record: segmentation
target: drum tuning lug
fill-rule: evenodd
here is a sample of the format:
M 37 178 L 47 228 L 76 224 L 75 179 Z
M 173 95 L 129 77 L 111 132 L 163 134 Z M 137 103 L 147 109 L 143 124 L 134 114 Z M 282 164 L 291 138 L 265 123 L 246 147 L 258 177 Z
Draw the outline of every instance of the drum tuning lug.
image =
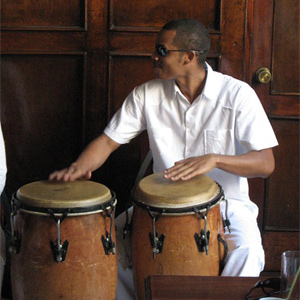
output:
M 68 240 L 65 241 L 63 245 L 61 245 L 61 240 L 56 244 L 54 244 L 53 241 L 50 241 L 50 244 L 54 260 L 59 263 L 65 261 L 67 251 L 69 243 Z
M 208 250 L 210 234 L 210 231 L 207 231 L 207 234 L 202 228 L 200 235 L 200 237 L 198 233 L 195 233 L 194 237 L 198 248 L 199 252 L 206 252 L 206 255 L 208 255 Z
M 227 227 L 230 234 L 231 232 L 230 227 L 231 223 L 229 219 L 223 219 L 224 228 L 224 232 L 225 232 L 225 228 Z
M 101 238 L 105 253 L 105 255 L 110 255 L 112 253 L 114 256 L 115 254 L 115 245 L 111 236 L 110 234 L 110 237 L 108 231 L 106 231 L 106 236 L 105 238 L 102 234 L 102 236 Z
M 150 242 L 153 250 L 153 257 L 155 260 L 155 255 L 158 254 L 162 253 L 163 247 L 165 236 L 166 235 L 162 234 L 159 237 L 159 234 L 156 230 L 155 234 L 155 238 L 153 234 L 153 233 L 150 232 L 149 235 Z
M 227 227 L 230 234 L 231 232 L 230 227 L 231 223 L 228 217 L 228 201 L 225 197 L 223 200 L 225 201 L 225 217 L 226 217 L 225 219 L 223 218 L 222 217 L 223 221 L 224 231 L 225 233 L 225 228 Z

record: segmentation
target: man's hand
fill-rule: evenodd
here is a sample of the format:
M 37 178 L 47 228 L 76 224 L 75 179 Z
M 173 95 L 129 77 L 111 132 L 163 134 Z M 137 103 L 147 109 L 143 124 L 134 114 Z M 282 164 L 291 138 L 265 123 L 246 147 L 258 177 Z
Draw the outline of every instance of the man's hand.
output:
M 182 180 L 187 180 L 195 176 L 205 174 L 209 172 L 216 167 L 217 155 L 211 154 L 197 157 L 192 157 L 187 159 L 176 162 L 174 166 L 164 171 L 164 176 L 166 179 L 170 179 L 174 181 L 181 179 Z
M 111 153 L 117 149 L 120 145 L 111 139 L 104 133 L 90 143 L 87 147 L 81 154 L 78 159 L 67 168 L 61 170 L 55 171 L 49 175 L 49 180 L 64 181 L 64 182 L 73 181 L 77 179 L 90 179 L 93 171 L 99 168 L 107 159 Z
M 193 157 L 176 162 L 174 166 L 166 170 L 165 171 L 164 177 L 175 181 L 180 179 L 183 180 L 187 180 L 197 175 L 202 175 L 207 173 L 216 168 L 238 176 L 250 178 L 255 177 L 261 177 L 266 178 L 274 171 L 275 163 L 272 149 L 265 149 L 258 151 L 252 151 L 245 154 L 235 156 L 214 154 L 210 154 L 197 157 Z
M 91 171 L 87 171 L 85 172 L 79 167 L 77 163 L 72 163 L 69 167 L 61 170 L 55 171 L 49 175 L 49 180 L 64 181 L 62 182 L 74 181 L 77 179 L 84 179 L 89 180 L 91 177 L 92 173 Z

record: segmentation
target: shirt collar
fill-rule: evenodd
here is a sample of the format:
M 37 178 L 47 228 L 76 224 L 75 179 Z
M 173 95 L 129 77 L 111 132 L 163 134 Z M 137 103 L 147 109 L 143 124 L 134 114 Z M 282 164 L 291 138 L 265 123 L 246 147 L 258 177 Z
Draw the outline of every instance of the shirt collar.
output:
M 214 72 L 210 65 L 206 62 L 205 63 L 205 69 L 207 70 L 207 74 L 206 81 L 202 94 L 208 99 L 215 99 L 217 94 L 217 90 L 215 84 L 214 76 Z M 177 93 L 180 93 L 178 94 L 183 95 L 176 83 L 174 79 L 173 81 L 172 79 L 173 83 L 171 86 L 170 93 L 170 99 L 173 100 L 175 99 Z
M 207 99 L 211 100 L 216 99 L 218 93 L 218 89 L 217 82 L 215 79 L 215 74 L 213 70 L 209 64 L 208 63 L 204 63 L 206 64 L 207 74 L 205 85 L 202 93 Z

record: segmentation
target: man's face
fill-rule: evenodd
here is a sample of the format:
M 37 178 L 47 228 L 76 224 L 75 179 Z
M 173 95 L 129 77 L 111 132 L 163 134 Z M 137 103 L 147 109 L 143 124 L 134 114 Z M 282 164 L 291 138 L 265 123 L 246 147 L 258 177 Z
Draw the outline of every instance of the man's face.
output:
M 161 56 L 156 50 L 152 55 L 153 67 L 156 78 L 161 79 L 175 79 L 179 77 L 179 76 L 183 76 L 183 57 L 184 53 L 180 52 L 168 52 L 166 56 Z M 179 50 L 173 43 L 174 36 L 176 35 L 176 32 L 172 30 L 162 30 L 157 37 L 156 43 L 155 47 L 162 46 L 168 50 Z

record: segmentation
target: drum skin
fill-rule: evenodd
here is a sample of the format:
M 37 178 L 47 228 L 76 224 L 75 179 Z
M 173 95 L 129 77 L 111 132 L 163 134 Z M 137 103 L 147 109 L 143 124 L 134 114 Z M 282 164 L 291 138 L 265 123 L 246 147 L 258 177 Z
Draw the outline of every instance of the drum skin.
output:
M 106 255 L 102 243 L 101 238 L 105 233 L 110 231 L 111 218 L 104 216 L 104 212 L 99 212 L 85 215 L 71 216 L 67 216 L 60 225 L 61 245 L 67 239 L 69 243 L 65 261 L 59 263 L 54 260 L 50 245 L 50 240 L 57 244 L 57 225 L 52 217 L 45 215 L 37 215 L 19 210 L 14 218 L 14 231 L 18 231 L 22 235 L 20 253 L 12 254 L 11 261 L 11 275 L 13 300 L 54 300 L 58 299 L 75 300 L 90 300 L 92 299 L 111 300 L 116 298 L 117 275 L 117 255 Z M 112 235 L 115 242 L 115 236 L 114 225 Z
M 207 229 L 210 233 L 208 256 L 205 252 L 199 252 L 197 246 L 194 236 L 196 232 L 200 235 L 201 230 L 205 228 L 205 221 L 197 213 L 182 213 L 162 214 L 157 220 L 155 224 L 155 228 L 159 236 L 164 233 L 165 237 L 162 252 L 156 255 L 154 260 L 149 237 L 149 233 L 153 233 L 152 220 L 146 208 L 134 205 L 132 221 L 132 258 L 134 279 L 136 299 L 140 300 L 145 299 L 145 295 L 144 281 L 147 276 L 152 275 L 173 275 L 218 276 L 221 272 L 221 266 L 224 256 L 224 247 L 218 240 L 218 233 L 224 240 L 224 232 L 222 218 L 219 203 L 210 208 L 207 218 Z M 157 216 L 160 213 L 152 212 L 153 216 Z

